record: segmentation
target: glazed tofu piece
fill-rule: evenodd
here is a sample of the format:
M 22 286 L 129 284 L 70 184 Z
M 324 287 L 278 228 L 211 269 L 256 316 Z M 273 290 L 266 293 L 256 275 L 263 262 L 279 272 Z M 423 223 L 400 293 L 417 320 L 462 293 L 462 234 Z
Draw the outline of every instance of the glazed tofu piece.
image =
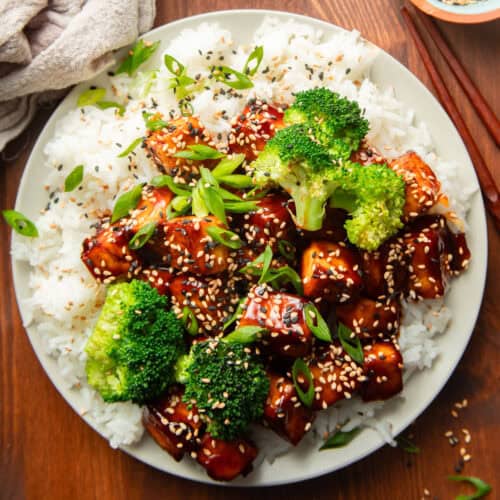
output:
M 241 474 L 245 476 L 252 470 L 252 463 L 257 455 L 257 448 L 249 441 L 241 438 L 233 441 L 225 441 L 214 438 L 207 432 L 201 440 L 201 444 L 196 456 L 197 461 L 205 468 L 209 476 L 214 479 L 220 481 L 229 481 Z
M 171 271 L 171 269 L 153 266 L 149 267 L 141 270 L 141 271 L 136 278 L 146 282 L 153 287 L 158 291 L 160 295 L 170 295 L 170 285 L 174 278 L 174 276 Z
M 447 285 L 448 279 L 447 271 L 449 258 L 446 249 L 447 228 L 445 220 L 440 216 L 426 216 L 420 218 L 412 225 L 408 227 L 404 235 L 404 239 L 407 246 L 406 250 L 410 257 L 409 266 L 410 271 L 408 285 L 407 295 L 414 300 L 431 299 L 443 296 Z
M 401 391 L 403 386 L 402 375 L 403 362 L 402 357 L 398 348 L 394 343 L 388 342 L 377 342 L 370 346 L 365 347 L 364 354 L 364 363 L 363 367 L 366 376 L 366 380 L 363 384 L 360 390 L 363 401 L 385 400 L 392 397 Z
M 252 99 L 239 116 L 231 122 L 232 128 L 229 137 L 229 148 L 232 153 L 243 153 L 248 161 L 254 160 L 257 156 L 258 152 L 262 150 L 269 139 L 272 138 L 277 130 L 284 127 L 283 118 L 283 111 L 279 108 L 268 104 L 260 100 Z
M 403 178 L 405 183 L 405 204 L 403 210 L 403 220 L 407 222 L 427 212 L 438 201 L 441 187 L 440 183 L 430 166 L 425 163 L 419 155 L 412 151 L 410 151 L 391 161 L 389 165 L 391 169 Z
M 224 323 L 234 312 L 239 301 L 239 297 L 235 290 L 234 279 L 214 277 L 208 277 L 189 275 L 179 275 L 171 280 L 169 287 L 173 309 L 177 315 L 182 315 L 183 307 L 188 307 L 194 314 L 198 322 L 198 334 L 214 335 L 219 334 Z
M 197 217 L 193 216 L 182 216 L 166 221 L 158 228 L 157 235 L 148 242 L 149 248 L 161 257 L 162 263 L 178 272 L 186 273 L 187 272 L 204 275 L 214 275 L 224 272 L 229 264 L 229 252 L 228 247 L 214 241 L 207 231 L 209 227 L 225 228 L 223 224 L 214 216 Z
M 304 289 L 304 295 L 311 298 L 321 297 L 331 303 L 341 303 L 349 301 L 358 296 L 362 285 L 360 262 L 358 254 L 344 244 L 322 241 L 310 243 L 303 253 L 302 260 L 301 273 Z
M 379 339 L 390 338 L 398 335 L 400 322 L 401 310 L 401 305 L 399 300 L 390 299 L 383 301 L 377 301 L 367 298 L 362 297 L 354 302 L 346 304 L 340 305 L 336 308 L 337 318 L 356 334 L 361 339 Z
M 173 156 L 180 151 L 185 150 L 188 145 L 202 144 L 209 145 L 211 141 L 209 135 L 205 132 L 204 128 L 196 117 L 191 116 L 189 117 L 182 117 L 169 121 L 167 127 L 151 132 L 145 140 L 145 145 L 147 150 L 151 155 L 161 172 L 176 177 L 190 178 L 192 173 L 196 173 L 199 171 L 193 165 L 200 163 L 199 161 L 188 162 L 184 159 Z M 159 113 L 157 118 L 162 119 Z
M 293 358 L 304 356 L 310 351 L 312 342 L 312 332 L 306 324 L 304 306 L 308 303 L 304 298 L 290 294 L 277 292 L 266 285 L 257 285 L 251 289 L 244 305 L 244 310 L 239 322 L 239 327 L 248 326 L 260 326 L 269 332 L 262 339 L 262 343 L 269 351 L 282 357 Z
M 142 420 L 146 429 L 156 442 L 165 450 L 177 461 L 181 460 L 185 452 L 192 453 L 198 449 L 201 436 L 202 423 L 198 413 L 195 407 L 189 408 L 182 400 L 183 391 L 177 386 L 168 394 L 159 400 L 144 407 Z
M 141 198 L 136 208 L 130 214 L 128 218 L 130 222 L 130 230 L 134 234 L 147 224 L 152 223 L 161 223 L 167 220 L 167 208 L 174 196 L 172 192 L 166 187 L 159 188 L 148 185 L 143 188 Z
M 363 368 L 354 362 L 345 352 L 339 344 L 332 344 L 327 347 L 320 350 L 314 359 L 309 362 L 309 368 L 313 379 L 315 394 L 312 407 L 317 410 L 324 409 L 334 404 L 341 399 L 350 399 L 365 379 Z
M 364 286 L 363 293 L 373 299 L 383 300 L 386 298 L 395 296 L 401 293 L 407 287 L 408 271 L 408 256 L 406 252 L 406 247 L 403 238 L 397 236 L 388 240 L 374 252 L 362 251 L 361 256 L 361 264 L 363 275 L 363 280 Z
M 104 223 L 94 236 L 85 239 L 83 243 L 83 247 L 81 255 L 81 259 L 90 272 L 96 280 L 107 284 L 112 282 L 119 278 L 131 278 L 137 276 L 141 270 L 141 263 L 137 253 L 130 249 L 128 245 L 131 236 L 130 231 L 126 225 L 120 223 L 112 225 L 108 223 Z
M 247 213 L 242 218 L 240 233 L 244 240 L 259 253 L 263 251 L 266 246 L 270 245 L 275 254 L 278 250 L 278 243 L 283 240 L 289 242 L 295 241 L 296 235 L 296 229 L 289 211 L 287 207 L 288 203 L 288 198 L 281 194 L 269 194 L 256 202 L 257 206 L 259 207 L 257 211 Z
M 270 381 L 270 390 L 265 404 L 264 413 L 265 422 L 277 433 L 295 445 L 299 443 L 307 431 L 309 430 L 314 419 L 314 412 L 301 403 L 298 397 L 292 379 L 270 372 L 268 374 Z

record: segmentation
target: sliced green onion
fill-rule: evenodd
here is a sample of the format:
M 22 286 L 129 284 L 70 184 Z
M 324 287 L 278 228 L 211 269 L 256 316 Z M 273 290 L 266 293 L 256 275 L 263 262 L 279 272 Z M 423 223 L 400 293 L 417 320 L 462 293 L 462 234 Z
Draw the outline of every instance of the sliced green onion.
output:
M 216 178 L 232 174 L 243 162 L 245 159 L 245 154 L 238 154 L 233 156 L 230 158 L 223 158 L 212 171 L 213 174 Z
M 200 175 L 202 180 L 212 186 L 216 188 L 220 187 L 219 186 L 218 182 L 211 171 L 205 167 L 201 167 L 200 170 Z
M 418 447 L 412 442 L 408 439 L 402 435 L 400 435 L 395 438 L 395 440 L 397 443 L 398 447 L 402 449 L 408 453 L 414 454 L 418 454 L 420 451 L 419 447 Z
M 256 46 L 249 56 L 246 61 L 243 69 L 243 73 L 250 76 L 254 76 L 258 69 L 261 63 L 264 54 L 264 50 L 263 46 Z
M 64 185 L 64 192 L 70 192 L 77 188 L 81 183 L 83 179 L 84 169 L 84 165 L 78 165 L 69 173 L 65 180 Z
M 167 187 L 175 194 L 180 196 L 184 196 L 188 197 L 191 196 L 191 192 L 188 186 L 183 184 L 178 184 L 174 182 L 173 178 L 169 175 L 159 175 L 150 180 L 150 184 L 155 187 Z
M 182 317 L 181 319 L 187 332 L 193 336 L 197 335 L 199 326 L 198 321 L 195 315 L 191 309 L 185 306 L 182 311 Z
M 307 303 L 304 307 L 305 322 L 314 335 L 314 336 L 323 341 L 328 342 L 332 342 L 332 339 L 330 331 L 326 322 L 316 307 L 313 303 Z
M 252 178 L 246 175 L 242 174 L 234 174 L 232 175 L 222 176 L 218 178 L 219 182 L 233 188 L 241 189 L 250 188 L 253 184 Z
M 134 151 L 137 146 L 143 141 L 143 137 L 139 137 L 132 141 L 128 147 L 119 154 L 116 156 L 120 158 L 128 156 L 133 151 Z
M 240 300 L 236 309 L 232 316 L 225 322 L 223 327 L 223 331 L 227 330 L 228 327 L 237 321 L 243 312 L 244 310 L 244 303 L 246 302 L 246 298 L 245 297 L 241 299 Z
M 81 93 L 78 98 L 77 103 L 77 107 L 82 107 L 96 104 L 96 103 L 104 98 L 106 94 L 106 89 L 102 88 L 96 88 L 94 89 L 89 89 Z
M 198 185 L 193 189 L 192 194 L 192 213 L 198 217 L 202 217 L 207 216 L 209 212 L 201 193 L 201 186 L 199 182 Z
M 216 80 L 229 86 L 230 87 L 238 90 L 252 88 L 254 85 L 247 75 L 227 66 L 218 66 L 213 68 L 213 75 Z
M 205 145 L 199 144 L 194 145 L 189 145 L 186 150 L 180 151 L 172 155 L 175 157 L 188 159 L 193 160 L 201 160 L 216 159 L 221 158 L 226 155 L 215 149 Z
M 357 427 L 349 431 L 337 431 L 333 434 L 328 437 L 324 443 L 319 449 L 319 451 L 324 450 L 335 448 L 343 447 L 350 443 L 359 433 L 362 430 L 358 427 Z
M 8 209 L 1 212 L 3 216 L 8 225 L 12 227 L 13 230 L 22 235 L 28 237 L 38 237 L 39 235 L 38 231 L 34 223 L 21 213 L 17 211 Z
M 225 213 L 224 202 L 220 194 L 217 189 L 211 186 L 207 187 L 203 185 L 203 181 L 199 181 L 199 191 L 205 207 L 207 208 L 208 212 L 216 216 L 219 220 L 225 224 L 227 223 L 227 219 Z
M 192 199 L 190 196 L 177 196 L 172 199 L 171 203 L 167 207 L 166 214 L 168 220 L 178 217 L 187 213 L 191 207 Z
M 121 64 L 114 74 L 126 73 L 130 76 L 132 76 L 138 68 L 141 65 L 151 57 L 158 47 L 160 43 L 159 41 L 153 43 L 151 42 L 146 42 L 142 39 L 137 41 L 133 48 L 130 50 L 129 55 Z
M 257 341 L 260 335 L 268 330 L 259 326 L 247 325 L 248 326 L 243 326 L 236 329 L 231 333 L 225 337 L 221 338 L 224 342 L 233 343 L 249 344 Z
M 276 269 L 269 269 L 266 275 L 261 278 L 263 280 L 262 283 L 270 283 L 273 287 L 278 289 L 281 288 L 284 284 L 289 283 L 293 286 L 298 294 L 301 295 L 303 294 L 303 290 L 302 281 L 300 277 L 296 271 L 292 268 L 288 266 L 283 266 Z
M 364 360 L 364 353 L 359 338 L 344 324 L 339 322 L 337 329 L 337 335 L 339 339 L 344 350 L 357 364 L 363 364 Z
M 291 262 L 295 261 L 296 250 L 295 246 L 290 242 L 286 240 L 281 240 L 279 241 L 278 242 L 278 250 L 281 255 L 286 259 Z
M 101 108 L 99 109 L 117 108 L 120 115 L 122 117 L 125 112 L 125 107 L 122 105 L 116 102 L 112 101 L 99 101 L 95 103 L 97 107 Z
M 166 127 L 170 124 L 169 123 L 161 119 L 156 119 L 150 118 L 154 115 L 151 113 L 143 112 L 143 118 L 145 122 L 146 128 L 152 131 L 155 131 Z
M 462 494 L 457 496 L 455 500 L 473 500 L 478 499 L 483 497 L 492 490 L 491 486 L 480 478 L 472 476 L 453 475 L 448 477 L 449 480 L 460 482 L 467 482 L 474 486 L 477 490 L 472 494 L 468 495 Z
M 207 232 L 211 237 L 215 241 L 224 245 L 232 249 L 238 249 L 242 247 L 243 243 L 237 234 L 231 231 L 221 228 L 217 226 L 207 226 Z
M 239 202 L 243 201 L 240 197 L 221 187 L 220 186 L 218 190 L 224 200 L 236 201 Z
M 306 364 L 301 358 L 297 358 L 294 363 L 292 367 L 292 377 L 295 388 L 299 398 L 304 405 L 308 407 L 311 407 L 314 397 L 314 387 L 312 375 L 309 368 Z M 308 391 L 304 392 L 301 386 L 303 382 L 298 380 L 301 374 L 307 383 L 307 390 Z
M 157 226 L 157 222 L 150 222 L 139 229 L 135 235 L 131 239 L 128 245 L 130 249 L 135 250 L 142 248 L 150 239 L 153 235 L 155 231 Z
M 175 92 L 178 89 L 183 89 L 183 88 L 196 82 L 197 81 L 188 76 L 183 74 L 175 77 L 170 80 L 169 88 L 173 88 Z
M 271 264 L 273 257 L 273 253 L 271 247 L 268 245 L 264 251 L 256 258 L 238 271 L 241 273 L 260 277 L 259 282 L 260 284 L 263 283 L 262 279 L 267 273 Z
M 130 211 L 136 208 L 140 200 L 142 193 L 142 189 L 144 184 L 138 184 L 133 188 L 129 191 L 121 195 L 117 200 L 114 207 L 111 219 L 111 223 L 113 223 L 125 216 L 129 214 Z
M 254 202 L 250 201 L 225 201 L 224 204 L 226 211 L 236 213 L 245 213 L 255 211 L 259 208 Z
M 166 67 L 170 73 L 176 76 L 178 76 L 182 75 L 185 70 L 185 66 L 176 59 L 176 58 L 169 54 L 165 54 L 164 57 L 164 63 Z

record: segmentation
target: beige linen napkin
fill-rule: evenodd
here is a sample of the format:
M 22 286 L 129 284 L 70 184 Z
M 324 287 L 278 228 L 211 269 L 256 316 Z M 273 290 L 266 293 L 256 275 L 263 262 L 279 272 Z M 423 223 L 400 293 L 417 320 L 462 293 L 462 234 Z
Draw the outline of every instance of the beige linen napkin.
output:
M 53 91 L 63 89 L 90 78 L 115 62 L 113 51 L 131 43 L 140 35 L 152 27 L 155 15 L 155 0 L 0 0 L 0 151 L 27 126 L 33 115 L 37 105 L 58 95 Z

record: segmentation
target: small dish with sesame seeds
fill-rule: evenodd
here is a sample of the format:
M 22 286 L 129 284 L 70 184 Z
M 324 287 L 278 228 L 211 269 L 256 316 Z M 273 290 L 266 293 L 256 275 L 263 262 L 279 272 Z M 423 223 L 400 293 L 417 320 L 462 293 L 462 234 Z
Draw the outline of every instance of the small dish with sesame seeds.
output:
M 69 403 L 102 435 L 141 460 L 163 470 L 196 480 L 253 486 L 299 481 L 344 467 L 388 442 L 426 408 L 446 381 L 466 346 L 480 303 L 485 271 L 485 224 L 475 175 L 456 131 L 434 99 L 406 69 L 355 33 L 299 16 L 259 11 L 230 11 L 189 18 L 157 29 L 136 44 L 114 70 L 76 88 L 59 107 L 36 145 L 22 181 L 12 225 L 20 234 L 13 237 L 13 267 L 18 300 L 28 334 L 45 369 Z

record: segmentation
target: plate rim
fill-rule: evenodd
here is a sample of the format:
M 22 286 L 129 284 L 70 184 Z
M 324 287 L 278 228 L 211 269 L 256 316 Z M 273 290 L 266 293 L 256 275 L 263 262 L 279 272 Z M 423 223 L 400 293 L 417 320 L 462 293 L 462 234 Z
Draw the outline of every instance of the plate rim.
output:
M 265 487 L 296 483 L 317 478 L 344 468 L 362 460 L 382 447 L 387 443 L 378 435 L 377 442 L 367 447 L 354 458 L 340 465 L 311 474 L 304 474 L 292 479 L 276 479 L 264 482 L 243 483 L 241 479 L 231 482 L 217 482 L 208 477 L 192 477 L 189 466 L 185 472 L 167 470 L 160 465 L 133 452 L 134 445 L 120 446 L 119 449 L 138 460 L 162 472 L 200 483 L 231 487 Z M 146 38 L 155 35 L 166 28 L 175 28 L 178 24 L 182 30 L 182 23 L 197 21 L 217 21 L 218 16 L 254 14 L 262 16 L 283 16 L 309 25 L 314 24 L 325 30 L 341 30 L 345 32 L 353 31 L 321 19 L 297 13 L 271 9 L 225 9 L 227 10 L 211 11 L 177 19 L 154 28 L 137 38 Z M 441 392 L 458 365 L 470 341 L 481 307 L 485 289 L 488 249 L 488 238 L 486 228 L 486 215 L 481 192 L 474 194 L 479 197 L 480 219 L 480 228 L 484 234 L 484 260 L 478 262 L 480 274 L 480 297 L 473 315 L 472 326 L 455 362 L 446 375 L 435 386 L 430 397 L 426 397 L 419 406 L 419 410 L 394 431 L 394 436 L 401 432 L 425 411 Z M 55 383 L 48 367 L 50 356 L 42 351 L 40 356 L 33 343 L 30 332 L 24 325 L 23 311 L 20 302 L 20 262 L 11 257 L 11 263 L 14 289 L 17 303 L 24 329 L 36 357 L 43 368 L 52 385 L 78 416 L 104 439 L 109 446 L 109 441 L 101 433 L 92 422 L 88 420 L 64 394 L 68 389 Z M 74 95 L 80 85 L 90 82 L 104 73 L 108 68 L 101 73 L 86 81 L 76 85 L 58 105 L 44 126 L 32 148 L 20 180 L 16 196 L 15 209 L 19 207 L 21 194 L 25 188 L 28 167 L 33 160 L 36 151 L 46 143 L 45 135 L 59 118 L 58 113 L 60 106 Z M 451 120 L 439 102 L 428 88 L 418 79 L 416 75 L 385 50 L 363 38 L 368 43 L 375 47 L 386 56 L 411 78 L 441 111 L 456 133 L 458 138 L 471 165 L 472 173 L 478 185 L 478 179 L 463 141 Z M 14 241 L 12 237 L 11 242 L 11 254 Z M 126 50 L 125 46 L 118 54 Z

